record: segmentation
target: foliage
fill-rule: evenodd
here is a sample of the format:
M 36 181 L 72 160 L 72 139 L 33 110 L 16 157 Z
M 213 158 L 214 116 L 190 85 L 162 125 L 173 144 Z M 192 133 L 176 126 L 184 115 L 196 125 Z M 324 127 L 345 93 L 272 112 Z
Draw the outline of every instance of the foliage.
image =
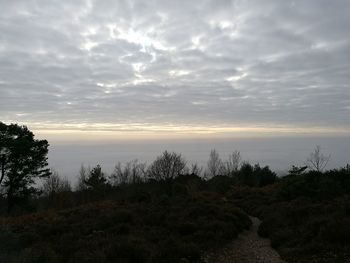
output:
M 243 230 L 250 226 L 250 221 L 247 215 L 230 203 L 223 200 L 221 196 L 213 193 L 199 191 L 195 194 L 157 197 L 147 203 L 124 200 L 123 202 L 115 201 L 106 201 L 88 204 L 74 208 L 58 211 L 46 211 L 39 213 L 26 215 L 6 220 L 0 230 L 6 225 L 8 230 L 23 242 L 17 247 L 18 257 L 26 255 L 26 262 L 147 262 L 199 262 L 204 251 L 216 249 L 231 241 Z M 190 181 L 198 179 L 184 177 L 176 183 L 185 185 Z
M 90 173 L 84 182 L 88 189 L 99 191 L 103 190 L 106 186 L 107 184 L 107 180 L 105 175 L 102 171 L 102 169 L 100 165 L 97 165 L 97 166 L 93 168 L 90 172 Z
M 210 191 L 212 191 L 220 193 L 224 193 L 230 190 L 234 184 L 235 185 L 237 183 L 236 178 L 234 178 L 227 176 L 216 176 L 214 177 L 213 177 L 207 181 L 207 186 Z
M 237 173 L 237 177 L 238 183 L 242 185 L 253 186 L 260 186 L 260 187 L 272 184 L 276 181 L 277 177 L 275 173 L 271 171 L 269 167 L 267 166 L 266 166 L 262 168 L 259 164 L 255 164 L 254 166 L 246 162 L 244 163 L 243 163 L 240 169 Z
M 263 221 L 259 229 L 259 235 L 271 238 L 272 246 L 276 248 L 287 262 L 348 262 L 350 255 L 350 171 L 347 167 L 321 173 L 313 171 L 305 172 L 298 175 L 292 174 L 284 178 L 277 183 L 261 188 L 234 188 L 229 192 L 228 197 L 250 214 L 260 217 Z
M 314 171 L 310 171 L 302 175 L 298 176 L 287 176 L 281 183 L 279 194 L 279 197 L 284 200 L 290 200 L 294 199 L 298 197 L 305 197 L 317 200 L 327 200 L 333 198 L 337 196 L 346 194 L 350 194 L 350 172 L 344 168 L 328 171 L 323 173 Z
M 47 167 L 47 156 L 49 143 L 45 140 L 38 140 L 34 139 L 34 134 L 25 126 L 20 126 L 16 124 L 7 125 L 0 122 L 0 151 L 2 155 L 3 168 L 0 182 L 0 186 L 3 187 L 8 203 L 8 212 L 12 209 L 15 204 L 23 204 L 24 201 L 33 194 L 38 193 L 37 189 L 34 188 L 35 178 L 44 178 L 50 175 L 50 171 Z
M 329 171 L 323 171 L 330 157 L 322 155 L 318 146 L 309 157 L 310 167 L 292 167 L 288 176 L 278 179 L 268 166 L 262 167 L 258 164 L 242 163 L 240 152 L 234 151 L 224 163 L 215 150 L 211 151 L 206 174 L 210 174 L 210 178 L 201 179 L 202 168 L 195 164 L 188 168 L 185 159 L 179 154 L 165 151 L 146 170 L 146 164 L 135 160 L 125 164 L 117 163 L 114 171 L 108 179 L 99 165 L 90 170 L 82 166 L 79 173 L 77 191 L 72 192 L 69 182 L 55 173 L 48 177 L 50 171 L 46 168 L 47 142 L 34 140 L 34 135 L 24 126 L 0 124 L 0 149 L 3 154 L 4 171 L 0 179 L 8 200 L 11 187 L 13 197 L 27 196 L 39 212 L 4 218 L 0 218 L 0 261 L 12 263 L 58 262 L 201 262 L 203 253 L 220 248 L 234 239 L 241 231 L 250 227 L 251 222 L 243 210 L 262 219 L 259 231 L 260 236 L 271 238 L 271 244 L 289 262 L 346 262 L 350 257 L 350 166 Z M 41 197 L 36 198 L 32 195 L 34 178 L 45 177 Z M 4 198 L 0 196 L 0 204 L 4 203 Z M 8 185 L 11 180 L 17 184 Z M 36 164 L 33 159 L 40 160 Z
M 19 236 L 17 235 L 7 227 L 3 227 L 0 231 L 0 245 L 1 243 L 0 250 L 0 262 L 6 262 L 10 263 L 13 262 L 17 258 L 18 252 L 21 248 L 21 244 Z

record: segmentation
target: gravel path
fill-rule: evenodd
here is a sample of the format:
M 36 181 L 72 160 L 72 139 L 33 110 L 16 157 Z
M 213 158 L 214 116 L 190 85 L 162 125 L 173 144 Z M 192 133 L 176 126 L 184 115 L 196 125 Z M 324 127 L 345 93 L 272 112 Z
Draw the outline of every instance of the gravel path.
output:
M 209 255 L 208 255 L 204 261 L 207 263 L 237 263 L 235 262 L 244 263 L 286 263 L 280 257 L 277 251 L 274 250 L 270 245 L 270 240 L 260 237 L 257 232 L 259 226 L 261 222 L 258 218 L 250 217 L 253 223 L 250 229 L 242 233 L 230 244 L 219 252 Z

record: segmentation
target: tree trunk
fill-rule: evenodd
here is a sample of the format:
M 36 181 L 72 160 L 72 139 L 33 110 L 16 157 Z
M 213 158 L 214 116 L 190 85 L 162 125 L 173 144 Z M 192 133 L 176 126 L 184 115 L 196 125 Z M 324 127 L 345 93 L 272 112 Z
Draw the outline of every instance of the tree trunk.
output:
M 13 208 L 14 204 L 14 200 L 12 188 L 10 185 L 9 190 L 7 194 L 7 213 L 10 214 Z
M 5 174 L 5 157 L 3 154 L 1 157 L 1 171 L 0 186 L 4 178 Z

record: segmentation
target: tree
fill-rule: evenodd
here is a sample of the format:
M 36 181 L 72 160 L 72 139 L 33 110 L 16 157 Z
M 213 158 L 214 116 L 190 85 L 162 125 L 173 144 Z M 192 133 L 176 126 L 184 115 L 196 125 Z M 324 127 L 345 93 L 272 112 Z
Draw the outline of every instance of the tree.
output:
M 306 165 L 307 165 L 309 169 L 319 172 L 321 172 L 324 170 L 328 163 L 330 159 L 331 155 L 329 155 L 325 156 L 322 152 L 321 154 L 321 147 L 318 145 L 317 145 L 312 153 L 310 153 L 310 155 L 308 159 L 307 160 Z
M 236 150 L 230 154 L 228 160 L 223 163 L 223 174 L 229 176 L 233 176 L 238 173 L 239 168 L 242 158 L 240 152 Z
M 45 178 L 43 185 L 43 194 L 51 198 L 56 194 L 59 193 L 66 192 L 70 192 L 71 190 L 71 185 L 69 181 L 65 178 L 61 178 L 58 173 L 59 172 L 54 171 L 49 177 Z
M 222 161 L 219 156 L 219 155 L 214 148 L 210 153 L 209 159 L 207 163 L 207 167 L 209 175 L 212 177 L 216 176 L 223 172 L 223 165 Z
M 70 194 L 72 190 L 70 182 L 67 178 L 61 178 L 58 173 L 59 172 L 54 171 L 49 177 L 45 178 L 42 188 L 43 195 L 47 198 L 48 203 L 46 204 L 50 207 L 61 208 L 66 208 L 66 207 L 71 205 L 72 203 L 71 195 Z
M 119 161 L 117 164 L 114 169 L 113 173 L 111 174 L 110 179 L 113 185 L 120 185 L 130 183 L 136 183 L 141 182 L 144 177 L 146 173 L 146 163 L 141 163 L 136 159 L 126 163 L 123 167 Z
M 157 158 L 150 166 L 148 169 L 148 175 L 149 177 L 158 181 L 170 181 L 176 177 L 177 176 L 184 173 L 186 169 L 186 161 L 181 155 L 174 152 L 170 153 L 168 151 L 164 151 L 162 155 L 158 157 Z
M 98 191 L 104 189 L 107 185 L 107 180 L 105 175 L 102 171 L 102 169 L 100 165 L 98 165 L 92 169 L 89 175 L 85 181 L 86 186 L 87 184 L 88 189 L 96 190 Z
M 89 166 L 89 168 L 84 168 L 86 167 L 82 164 L 80 169 L 79 172 L 76 186 L 76 190 L 81 191 L 86 190 L 87 188 L 87 186 L 85 182 L 87 178 L 88 174 L 90 174 L 91 170 Z
M 51 174 L 50 169 L 46 168 L 48 164 L 47 159 L 48 149 L 49 143 L 45 140 L 38 140 L 34 139 L 34 134 L 25 126 L 14 124 L 7 125 L 1 122 L 0 123 L 0 147 L 2 166 L 2 173 L 0 179 L 0 184 L 7 199 L 8 207 L 8 212 L 10 212 L 15 204 L 26 199 L 33 194 L 39 193 L 40 192 L 34 187 L 36 178 L 46 178 Z
M 267 185 L 272 184 L 277 180 L 277 174 L 270 170 L 269 166 L 261 167 L 258 163 L 253 166 L 249 163 L 248 162 L 244 162 L 241 167 L 238 173 L 237 172 L 238 178 L 238 182 L 241 184 L 253 187 L 257 187 L 258 186 L 262 187 Z
M 258 177 L 258 182 L 260 187 L 275 183 L 277 179 L 277 174 L 270 170 L 269 166 L 264 166 L 266 167 L 261 168 L 259 164 L 256 164 L 254 168 L 254 173 L 256 173 Z
M 256 168 L 257 167 L 253 167 L 250 163 L 246 162 L 244 162 L 241 167 L 240 171 L 239 172 L 239 182 L 244 185 L 251 186 L 257 186 L 258 184 L 258 179 L 256 175 L 257 174 L 253 172 Z
M 196 175 L 200 177 L 201 176 L 203 172 L 203 168 L 196 163 L 192 163 L 190 168 L 189 169 L 189 174 Z

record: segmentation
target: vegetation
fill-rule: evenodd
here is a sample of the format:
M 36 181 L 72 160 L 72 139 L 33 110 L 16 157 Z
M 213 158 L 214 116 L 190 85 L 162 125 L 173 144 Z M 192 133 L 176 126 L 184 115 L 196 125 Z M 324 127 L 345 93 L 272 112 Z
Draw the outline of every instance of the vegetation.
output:
M 0 258 L 10 262 L 40 262 L 177 262 L 184 261 L 199 262 L 204 251 L 215 250 L 232 240 L 244 229 L 249 229 L 250 221 L 247 215 L 240 209 L 223 199 L 221 194 L 205 191 L 205 183 L 200 177 L 190 176 L 178 176 L 174 181 L 171 196 L 166 192 L 160 182 L 150 182 L 137 185 L 125 185 L 109 192 L 109 196 L 104 201 L 92 202 L 66 209 L 45 210 L 32 214 L 27 214 L 13 218 L 7 218 L 3 219 L 0 235 L 7 239 L 11 239 L 11 245 L 4 251 L 0 252 Z
M 251 223 L 248 214 L 259 217 L 262 221 L 258 232 L 261 236 L 270 238 L 273 246 L 287 262 L 347 262 L 350 258 L 350 165 L 339 169 L 324 171 L 330 156 L 323 155 L 317 146 L 303 167 L 291 167 L 288 175 L 280 178 L 267 166 L 254 165 L 243 161 L 239 151 L 233 151 L 227 160 L 222 160 L 216 151 L 212 150 L 205 171 L 196 164 L 188 166 L 186 160 L 178 153 L 165 151 L 149 166 L 136 160 L 122 164 L 118 162 L 112 174 L 108 176 L 99 164 L 90 169 L 82 166 L 79 172 L 77 185 L 74 192 L 69 181 L 46 168 L 47 142 L 35 140 L 33 134 L 24 126 L 0 124 L 0 146 L 2 157 L 0 212 L 0 262 L 16 263 L 53 262 L 202 262 L 202 256 L 210 251 L 215 251 L 233 240 L 242 231 L 249 228 Z M 33 182 L 37 178 L 44 178 L 42 185 Z M 15 213 L 9 209 L 9 202 L 16 206 Z
M 228 194 L 229 199 L 234 200 L 235 204 L 251 214 L 257 216 L 263 220 L 259 230 L 260 235 L 271 239 L 273 247 L 277 249 L 283 258 L 288 262 L 347 262 L 350 258 L 350 166 L 343 168 L 324 172 L 310 171 L 297 175 L 292 173 L 273 185 L 262 188 L 232 188 Z
M 0 142 L 1 164 L 1 175 L 0 180 L 1 194 L 6 196 L 7 204 L 7 211 L 10 213 L 15 205 L 28 205 L 28 198 L 32 195 L 38 193 L 33 186 L 36 178 L 44 178 L 50 176 L 50 170 L 46 168 L 48 164 L 47 159 L 48 148 L 49 144 L 46 140 L 38 140 L 34 139 L 34 135 L 27 127 L 14 124 L 7 125 L 1 122 L 0 123 Z
M 157 158 L 150 166 L 148 169 L 148 174 L 149 178 L 159 181 L 169 181 L 173 179 L 177 176 L 184 173 L 185 171 L 186 165 L 186 161 L 182 158 L 181 154 L 178 154 L 174 152 L 172 153 L 167 152 L 169 151 L 165 151 L 162 155 Z

